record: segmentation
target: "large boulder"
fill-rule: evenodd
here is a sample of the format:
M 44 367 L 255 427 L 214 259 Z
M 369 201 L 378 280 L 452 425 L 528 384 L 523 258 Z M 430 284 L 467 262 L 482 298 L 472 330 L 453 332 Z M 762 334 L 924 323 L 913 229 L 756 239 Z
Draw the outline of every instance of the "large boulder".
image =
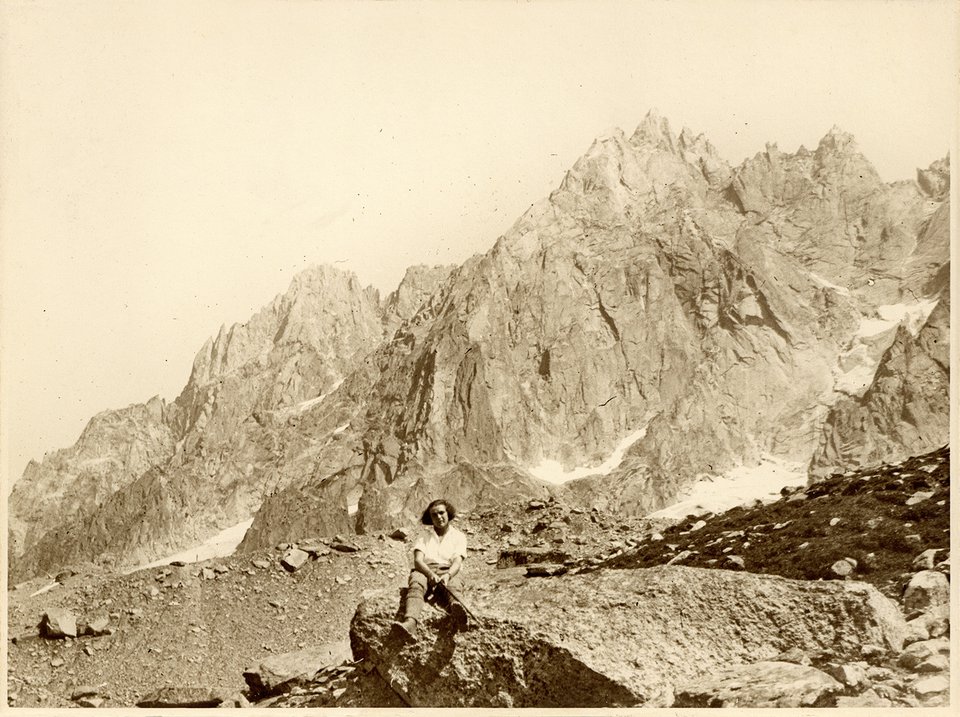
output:
M 393 592 L 372 596 L 360 604 L 350 627 L 354 658 L 366 660 L 412 706 L 451 707 L 564 707 L 671 706 L 674 688 L 733 664 L 768 660 L 793 647 L 810 654 L 828 652 L 839 660 L 860 660 L 861 645 L 875 643 L 894 653 L 901 649 L 906 626 L 896 606 L 870 586 L 856 582 L 807 582 L 752 574 L 670 566 L 644 570 L 606 571 L 545 579 L 506 576 L 490 584 L 474 587 L 463 595 L 475 615 L 467 632 L 456 632 L 451 622 L 438 612 L 427 615 L 417 643 L 405 644 L 391 627 L 397 606 Z

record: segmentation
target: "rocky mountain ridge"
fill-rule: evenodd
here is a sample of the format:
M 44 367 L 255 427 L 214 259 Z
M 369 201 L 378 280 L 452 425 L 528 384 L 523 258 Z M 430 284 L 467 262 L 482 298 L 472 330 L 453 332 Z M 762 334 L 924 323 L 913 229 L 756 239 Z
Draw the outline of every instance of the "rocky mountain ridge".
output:
M 781 153 L 774 145 L 734 169 L 705 140 L 686 129 L 676 136 L 665 119 L 651 113 L 630 137 L 621 132 L 596 140 L 549 197 L 531 207 L 489 251 L 456 267 L 414 268 L 385 302 L 347 273 L 320 267 L 296 278 L 288 291 L 245 323 L 223 330 L 200 350 L 183 393 L 173 403 L 124 409 L 148 422 L 119 437 L 97 426 L 122 419 L 92 421 L 85 440 L 30 468 L 11 494 L 11 569 L 17 579 L 81 560 L 133 564 L 187 545 L 255 515 L 242 549 L 253 550 L 302 533 L 380 532 L 417 513 L 426 498 L 445 492 L 470 510 L 502 499 L 559 496 L 584 507 L 599 505 L 637 516 L 664 506 L 689 482 L 768 455 L 813 462 L 822 471 L 866 457 L 856 451 L 813 454 L 817 445 L 855 445 L 861 436 L 821 439 L 825 431 L 838 436 L 849 357 L 856 352 L 858 371 L 869 376 L 891 344 L 876 338 L 868 351 L 858 332 L 880 306 L 935 300 L 949 270 L 948 177 L 943 161 L 918 174 L 918 182 L 882 183 L 850 136 L 834 128 L 812 152 Z M 919 432 L 939 446 L 945 407 L 925 388 L 916 431 L 888 430 L 869 458 L 909 455 Z M 539 479 L 538 467 L 552 461 L 565 470 L 603 465 L 613 455 L 623 455 L 614 467 L 557 487 Z M 900 378 L 883 384 L 896 394 L 916 380 L 891 358 L 882 365 Z M 109 476 L 91 469 L 85 444 L 94 442 Z M 871 403 L 880 414 L 901 399 L 892 397 Z

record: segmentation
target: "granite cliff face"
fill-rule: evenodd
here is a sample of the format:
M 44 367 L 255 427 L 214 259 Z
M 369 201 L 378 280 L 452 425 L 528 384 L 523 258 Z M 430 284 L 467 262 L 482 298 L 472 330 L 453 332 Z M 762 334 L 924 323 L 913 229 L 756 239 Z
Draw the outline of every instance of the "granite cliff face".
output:
M 675 136 L 666 120 L 651 113 L 630 136 L 618 131 L 595 142 L 549 197 L 530 208 L 488 252 L 457 267 L 414 267 L 384 302 L 350 276 L 322 267 L 296 279 L 285 296 L 201 348 L 184 392 L 157 419 L 157 446 L 123 475 L 41 511 L 38 495 L 69 493 L 75 474 L 45 461 L 20 483 L 11 507 L 17 541 L 10 548 L 24 574 L 113 552 L 123 563 L 154 556 L 256 515 L 243 546 L 250 549 L 309 533 L 376 532 L 415 518 L 426 499 L 442 492 L 467 511 L 505 499 L 562 493 L 569 502 L 640 514 L 662 507 L 699 475 L 716 473 L 767 454 L 807 462 L 819 443 L 858 443 L 853 434 L 821 440 L 825 426 L 847 425 L 837 400 L 859 400 L 873 380 L 896 363 L 889 355 L 912 340 L 892 321 L 885 331 L 866 333 L 862 326 L 893 305 L 915 323 L 943 288 L 949 252 L 946 163 L 919 172 L 917 182 L 883 183 L 848 134 L 832 129 L 813 152 L 781 153 L 774 145 L 734 169 L 703 138 L 686 130 Z M 873 402 L 874 424 L 886 426 L 881 414 L 910 392 L 923 394 L 921 420 L 936 446 L 946 442 L 943 406 L 902 371 L 903 381 L 884 384 L 894 397 Z M 898 429 L 894 443 L 912 451 L 912 433 Z M 877 452 L 846 452 L 844 460 L 868 460 Z M 543 479 L 559 473 L 572 480 L 556 487 Z M 839 463 L 833 453 L 814 464 Z M 57 511 L 71 521 L 41 517 Z
M 896 462 L 907 456 L 928 452 L 944 444 L 949 433 L 949 364 L 949 293 L 947 288 L 924 324 L 915 335 L 904 325 L 898 326 L 893 342 L 884 354 L 869 389 L 860 397 L 843 397 L 832 408 L 824 425 L 821 441 L 811 461 L 810 474 L 814 478 L 867 465 Z

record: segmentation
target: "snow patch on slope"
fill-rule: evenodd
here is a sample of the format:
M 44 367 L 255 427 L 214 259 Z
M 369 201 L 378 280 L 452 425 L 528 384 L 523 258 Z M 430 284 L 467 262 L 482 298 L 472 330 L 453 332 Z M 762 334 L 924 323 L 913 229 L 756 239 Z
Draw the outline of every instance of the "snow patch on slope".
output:
M 625 436 L 615 448 L 608 458 L 603 461 L 600 465 L 592 467 L 587 466 L 577 467 L 570 470 L 564 470 L 563 466 L 557 461 L 549 459 L 543 459 L 539 465 L 527 468 L 528 472 L 538 479 L 555 484 L 561 484 L 572 480 L 589 476 L 606 475 L 610 473 L 620 465 L 626 452 L 634 443 L 643 438 L 646 432 L 646 424 L 643 427 Z
M 649 518 L 683 518 L 689 515 L 700 515 L 708 513 L 719 513 L 741 505 L 749 504 L 756 500 L 773 502 L 780 498 L 780 491 L 783 487 L 805 485 L 807 480 L 807 472 L 804 464 L 787 462 L 772 456 L 765 456 L 758 465 L 739 466 L 720 476 L 704 476 L 689 488 L 676 503 L 649 514 Z
M 908 303 L 882 305 L 876 308 L 876 317 L 862 319 L 849 349 L 838 357 L 838 363 L 834 373 L 834 390 L 856 397 L 861 396 L 872 383 L 878 366 L 884 352 L 893 338 L 893 331 L 900 325 L 905 325 L 910 332 L 915 335 L 926 320 L 938 301 L 934 299 Z
M 236 549 L 254 520 L 251 518 L 221 531 L 202 543 L 190 548 L 144 564 L 139 565 L 126 571 L 127 573 L 168 564 L 174 561 L 182 561 L 186 563 L 202 562 L 209 559 L 230 556 Z

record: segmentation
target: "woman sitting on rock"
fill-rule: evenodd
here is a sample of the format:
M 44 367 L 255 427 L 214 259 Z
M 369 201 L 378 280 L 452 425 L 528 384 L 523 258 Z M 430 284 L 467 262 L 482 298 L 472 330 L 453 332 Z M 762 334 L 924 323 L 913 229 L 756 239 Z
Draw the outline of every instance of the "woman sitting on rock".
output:
M 445 499 L 431 501 L 421 516 L 422 524 L 433 527 L 425 530 L 416 543 L 413 551 L 414 565 L 410 575 L 403 606 L 403 618 L 395 624 L 414 639 L 417 622 L 423 607 L 425 596 L 433 598 L 451 614 L 458 626 L 465 626 L 467 617 L 464 607 L 444 588 L 448 587 L 458 594 L 462 584 L 459 574 L 466 554 L 467 545 L 465 535 L 449 523 L 457 516 L 454 506 Z

